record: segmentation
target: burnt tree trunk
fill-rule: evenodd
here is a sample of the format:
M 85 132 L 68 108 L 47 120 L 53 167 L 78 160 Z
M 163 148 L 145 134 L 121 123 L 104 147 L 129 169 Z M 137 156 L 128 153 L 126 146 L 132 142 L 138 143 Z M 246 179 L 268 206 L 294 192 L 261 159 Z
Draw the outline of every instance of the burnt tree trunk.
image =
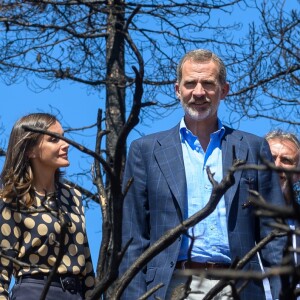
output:
M 105 254 L 106 257 L 99 257 L 97 269 L 97 276 L 99 281 L 105 277 L 110 281 L 116 276 L 118 259 L 116 258 L 121 246 L 121 219 L 122 197 L 120 182 L 122 172 L 115 171 L 116 159 L 115 154 L 118 146 L 117 141 L 125 123 L 126 112 L 125 105 L 125 71 L 124 54 L 125 40 L 123 31 L 125 10 L 123 0 L 109 0 L 107 7 L 107 26 L 106 49 L 106 63 L 107 67 L 106 74 L 106 100 L 105 123 L 107 132 L 106 139 L 106 160 L 112 171 L 111 175 L 105 173 L 105 183 L 107 210 L 107 220 L 103 220 L 108 226 L 103 233 L 103 238 L 107 239 L 106 245 L 109 245 Z M 121 161 L 121 170 L 124 167 L 126 155 L 126 148 L 123 144 L 123 149 L 117 159 Z

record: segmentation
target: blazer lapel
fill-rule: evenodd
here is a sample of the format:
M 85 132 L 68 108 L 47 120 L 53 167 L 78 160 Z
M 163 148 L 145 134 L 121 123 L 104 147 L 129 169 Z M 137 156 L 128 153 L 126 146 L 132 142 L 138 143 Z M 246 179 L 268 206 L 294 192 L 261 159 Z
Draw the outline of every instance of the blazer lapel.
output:
M 169 130 L 168 133 L 160 138 L 158 138 L 154 149 L 154 155 L 162 173 L 169 187 L 177 202 L 175 206 L 179 205 L 181 216 L 182 216 L 184 209 L 184 203 L 186 200 L 187 191 L 186 186 L 186 180 L 185 173 L 182 150 L 180 139 L 179 130 L 179 124 L 177 126 Z
M 178 204 L 182 214 L 184 210 L 184 204 L 186 200 L 187 194 L 185 171 L 184 166 L 182 150 L 179 132 L 179 124 L 166 132 L 168 133 L 157 139 L 154 151 L 154 155 L 163 175 L 167 181 L 168 185 Z M 226 176 L 233 163 L 234 156 L 238 159 L 243 160 L 247 160 L 248 151 L 248 147 L 243 141 L 243 136 L 237 131 L 225 126 L 225 133 L 222 142 L 222 152 L 223 176 Z M 234 185 L 224 194 L 227 211 L 227 215 L 229 213 L 232 201 L 236 192 L 241 175 L 242 172 L 234 172 L 235 181 Z
M 232 166 L 234 158 L 241 160 L 247 160 L 248 149 L 245 143 L 243 143 L 243 136 L 238 132 L 228 127 L 225 127 L 225 133 L 222 142 L 222 155 L 223 173 L 223 177 L 225 177 Z M 242 171 L 234 172 L 235 181 L 234 185 L 228 189 L 224 196 L 227 209 L 227 214 L 229 213 L 232 201 L 236 192 L 241 175 Z

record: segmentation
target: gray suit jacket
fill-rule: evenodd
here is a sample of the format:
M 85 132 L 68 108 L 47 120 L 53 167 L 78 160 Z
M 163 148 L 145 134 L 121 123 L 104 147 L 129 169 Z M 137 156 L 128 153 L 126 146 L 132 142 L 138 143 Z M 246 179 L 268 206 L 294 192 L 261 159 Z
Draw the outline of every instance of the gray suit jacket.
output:
M 132 176 L 134 180 L 124 200 L 122 237 L 124 246 L 131 237 L 133 240 L 120 266 L 120 274 L 124 273 L 126 270 L 145 249 L 150 246 L 168 230 L 178 225 L 183 215 L 184 205 L 187 201 L 187 194 L 185 172 L 178 125 L 169 130 L 142 137 L 131 144 L 124 176 L 124 186 Z M 225 198 L 228 226 L 228 233 L 231 255 L 232 259 L 241 258 L 261 239 L 269 233 L 270 229 L 266 224 L 268 220 L 254 218 L 252 206 L 243 210 L 242 205 L 247 201 L 249 189 L 255 189 L 269 202 L 279 205 L 284 205 L 283 199 L 277 175 L 268 171 L 247 170 L 235 172 L 235 184 L 225 193 Z M 175 242 L 151 260 L 143 270 L 137 274 L 124 293 L 122 299 L 137 299 L 148 290 L 160 283 L 164 283 L 164 287 L 158 290 L 154 295 L 164 299 L 178 256 L 181 243 L 181 236 Z M 222 149 L 223 171 L 225 176 L 233 162 L 233 146 L 235 147 L 236 157 L 250 164 L 261 164 L 261 157 L 272 160 L 268 144 L 265 140 L 254 135 L 226 127 L 226 131 L 222 141 Z M 261 254 L 263 264 L 268 267 L 280 263 L 285 239 L 278 239 L 267 245 Z M 241 299 L 265 299 L 262 282 L 250 282 L 241 294 Z M 260 270 L 260 266 L 256 256 L 246 265 L 245 269 Z M 278 295 L 280 287 L 280 281 L 271 282 L 271 288 L 274 295 Z

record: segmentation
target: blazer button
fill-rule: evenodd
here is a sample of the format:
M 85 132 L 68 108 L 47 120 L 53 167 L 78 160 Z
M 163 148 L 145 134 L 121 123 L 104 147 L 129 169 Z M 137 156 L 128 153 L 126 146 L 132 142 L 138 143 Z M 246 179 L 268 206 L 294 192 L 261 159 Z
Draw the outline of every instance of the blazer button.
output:
M 173 260 L 171 263 L 170 261 L 170 267 L 173 268 L 174 264 Z

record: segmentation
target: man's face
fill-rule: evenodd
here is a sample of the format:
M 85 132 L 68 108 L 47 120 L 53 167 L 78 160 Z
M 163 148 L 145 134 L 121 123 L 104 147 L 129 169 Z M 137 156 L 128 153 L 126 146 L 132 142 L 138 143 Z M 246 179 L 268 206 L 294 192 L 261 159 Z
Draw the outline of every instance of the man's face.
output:
M 300 156 L 299 151 L 296 145 L 291 141 L 286 139 L 282 140 L 282 139 L 275 138 L 268 141 L 274 161 L 276 166 L 286 168 L 286 169 L 299 167 L 300 163 Z M 287 198 L 287 179 L 286 175 L 283 171 L 280 175 L 280 182 L 282 190 Z M 295 174 L 292 179 L 294 183 L 299 179 L 299 175 Z
M 228 84 L 221 85 L 218 79 L 219 73 L 217 64 L 212 61 L 204 62 L 195 62 L 191 60 L 188 60 L 184 62 L 182 69 L 182 79 L 180 83 L 176 83 L 176 92 L 177 96 L 180 100 L 184 110 L 186 118 L 195 121 L 204 121 L 211 118 L 216 119 L 217 117 L 217 111 L 221 100 L 227 95 L 229 88 Z

